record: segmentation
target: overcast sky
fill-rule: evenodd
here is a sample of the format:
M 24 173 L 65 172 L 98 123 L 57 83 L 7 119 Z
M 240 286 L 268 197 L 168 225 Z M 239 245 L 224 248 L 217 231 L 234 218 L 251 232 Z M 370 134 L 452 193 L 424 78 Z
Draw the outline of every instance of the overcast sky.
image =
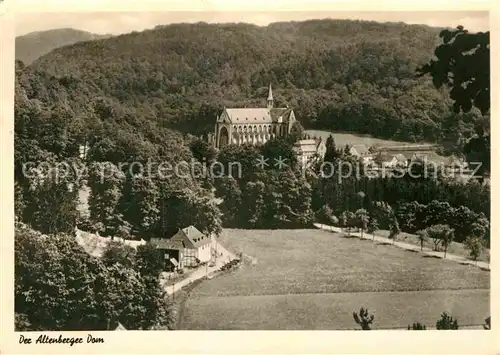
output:
M 373 12 L 352 12 L 332 11 L 310 12 L 288 11 L 244 12 L 228 11 L 224 12 L 204 11 L 158 11 L 110 12 L 69 12 L 19 13 L 21 11 L 29 11 L 31 7 L 25 7 L 18 11 L 16 18 L 16 37 L 30 32 L 61 28 L 75 28 L 99 34 L 118 34 L 144 30 L 160 25 L 182 22 L 245 22 L 260 25 L 266 25 L 272 22 L 283 21 L 330 18 L 337 19 L 353 19 L 372 20 L 382 22 L 404 22 L 410 24 L 423 24 L 440 27 L 454 27 L 462 25 L 471 31 L 482 31 L 489 30 L 489 16 L 487 11 L 453 11 L 429 12 L 417 11 L 407 12 L 395 11 Z

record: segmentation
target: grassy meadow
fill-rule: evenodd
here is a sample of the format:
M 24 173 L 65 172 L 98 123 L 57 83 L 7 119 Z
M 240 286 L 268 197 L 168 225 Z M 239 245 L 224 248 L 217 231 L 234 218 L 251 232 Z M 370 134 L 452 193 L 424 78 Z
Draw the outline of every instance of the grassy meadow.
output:
M 179 325 L 180 329 L 356 329 L 351 313 L 365 306 L 375 315 L 374 329 L 403 328 L 418 320 L 431 328 L 444 310 L 450 313 L 463 325 L 480 325 L 489 314 L 490 273 L 470 265 L 463 265 L 447 260 L 435 259 L 387 245 L 383 245 L 356 238 L 345 238 L 338 234 L 314 229 L 308 230 L 247 230 L 225 229 L 220 241 L 225 247 L 249 256 L 239 269 L 203 282 L 192 291 L 184 306 L 183 315 Z
M 365 144 L 368 148 L 372 146 L 382 146 L 386 147 L 391 146 L 403 146 L 401 145 L 413 146 L 423 144 L 421 143 L 415 143 L 399 141 L 387 140 L 376 138 L 366 135 L 362 135 L 346 133 L 339 133 L 321 130 L 305 130 L 306 133 L 312 136 L 320 137 L 325 141 L 331 133 L 335 140 L 336 146 L 340 148 L 345 146 L 347 144 L 351 146 L 354 145 L 358 145 Z

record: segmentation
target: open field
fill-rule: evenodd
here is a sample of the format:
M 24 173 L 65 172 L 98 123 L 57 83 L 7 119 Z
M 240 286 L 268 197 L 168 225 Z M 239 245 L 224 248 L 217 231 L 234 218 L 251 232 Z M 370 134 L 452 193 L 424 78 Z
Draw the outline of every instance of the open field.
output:
M 213 329 L 222 330 L 246 330 L 251 329 L 274 330 L 318 330 L 335 329 L 339 330 L 358 329 L 352 317 L 352 311 L 358 311 L 361 305 L 368 308 L 371 314 L 375 314 L 374 329 L 403 329 L 414 322 L 419 321 L 425 323 L 429 329 L 433 327 L 443 310 L 447 310 L 459 319 L 460 324 L 474 325 L 479 328 L 486 317 L 476 316 L 470 313 L 470 308 L 489 309 L 488 291 L 480 290 L 460 290 L 451 292 L 450 291 L 427 291 L 356 293 L 302 294 L 282 295 L 215 297 L 206 297 L 198 299 L 194 302 L 189 300 L 183 315 L 184 319 L 182 325 L 184 329 L 201 330 Z
M 352 318 L 352 312 L 366 306 L 376 317 L 374 328 L 403 328 L 412 322 L 421 321 L 432 327 L 444 310 L 458 318 L 459 324 L 468 325 L 480 325 L 489 314 L 489 273 L 473 266 L 428 257 L 387 245 L 381 245 L 356 238 L 345 238 L 340 235 L 319 230 L 241 230 L 227 229 L 221 239 L 221 243 L 228 248 L 254 257 L 254 262 L 244 264 L 240 269 L 203 282 L 193 290 L 184 307 L 181 329 L 352 329 L 357 327 Z
M 306 130 L 305 132 L 310 135 L 320 137 L 325 141 L 331 133 L 334 137 L 336 145 L 339 148 L 343 147 L 347 144 L 351 146 L 354 145 L 363 144 L 368 147 L 376 145 L 379 146 L 397 146 L 402 145 L 415 146 L 420 145 L 425 143 L 415 143 L 398 141 L 386 140 L 363 135 L 358 135 L 347 133 L 339 133 L 327 131 L 319 130 Z

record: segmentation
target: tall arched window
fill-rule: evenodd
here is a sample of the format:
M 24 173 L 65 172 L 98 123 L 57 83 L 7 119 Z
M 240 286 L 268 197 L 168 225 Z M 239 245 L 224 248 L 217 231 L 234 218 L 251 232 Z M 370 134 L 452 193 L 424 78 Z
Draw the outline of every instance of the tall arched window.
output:
M 219 147 L 221 148 L 225 146 L 229 143 L 229 135 L 228 131 L 226 127 L 221 127 L 220 131 L 219 132 Z

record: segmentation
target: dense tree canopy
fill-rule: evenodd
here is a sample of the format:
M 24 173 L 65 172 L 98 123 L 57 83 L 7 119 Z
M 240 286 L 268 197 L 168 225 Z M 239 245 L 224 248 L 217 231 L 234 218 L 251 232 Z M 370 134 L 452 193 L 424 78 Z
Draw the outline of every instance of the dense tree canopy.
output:
M 19 223 L 15 231 L 15 312 L 25 321 L 16 323 L 23 328 L 18 330 L 110 330 L 116 328 L 118 321 L 128 329 L 150 329 L 155 326 L 166 326 L 169 321 L 165 296 L 158 283 L 157 277 L 151 278 L 132 263 L 123 263 L 123 253 L 108 252 L 104 260 L 90 256 L 77 244 L 74 238 L 65 234 L 51 235 L 43 235 Z
M 16 205 L 19 217 L 42 232 L 49 233 L 65 232 L 72 233 L 76 225 L 78 188 L 85 180 L 91 191 L 89 202 L 91 220 L 96 228 L 105 235 L 116 235 L 124 225 L 131 224 L 133 234 L 140 234 L 147 239 L 151 237 L 151 233 L 161 233 L 162 216 L 166 214 L 164 200 L 170 198 L 164 193 L 187 189 L 191 205 L 198 206 L 200 211 L 205 208 L 198 199 L 203 198 L 210 199 L 210 190 L 206 189 L 204 177 L 189 174 L 179 180 L 170 170 L 163 177 L 158 174 L 160 164 L 166 163 L 173 167 L 178 162 L 189 162 L 196 157 L 200 159 L 200 152 L 188 144 L 193 141 L 177 131 L 164 127 L 154 115 L 122 105 L 115 99 L 99 95 L 100 91 L 95 85 L 66 77 L 57 78 L 44 72 L 34 71 L 17 61 L 16 70 L 15 122 L 15 174 L 17 186 Z M 190 224 L 196 225 L 198 214 L 188 214 L 178 222 L 183 224 L 169 223 L 169 232 Z M 89 149 L 85 161 L 79 158 L 79 145 L 87 145 Z M 220 227 L 216 219 L 207 230 L 218 231 Z M 216 206 L 204 212 L 218 214 Z M 47 170 L 45 174 L 29 173 Z M 68 185 L 74 184 L 73 189 L 69 189 Z M 200 228 L 205 229 L 204 221 Z
M 428 63 L 417 69 L 420 76 L 431 75 L 435 88 L 447 87 L 453 102 L 453 110 L 457 113 L 463 112 L 468 114 L 475 106 L 484 117 L 476 120 L 474 127 L 476 136 L 472 137 L 464 144 L 459 137 L 457 144 L 462 149 L 468 161 L 475 163 L 481 162 L 480 173 L 488 173 L 490 169 L 490 146 L 489 117 L 491 100 L 490 95 L 490 39 L 489 32 L 470 33 L 461 26 L 457 26 L 456 30 L 443 30 L 440 34 L 443 43 L 438 46 L 434 52 L 437 59 L 433 59 Z
M 262 146 L 228 146 L 217 152 L 200 136 L 213 131 L 215 118 L 224 106 L 263 106 L 269 81 L 275 88 L 276 106 L 291 105 L 303 127 L 355 132 L 399 140 L 449 142 L 451 150 L 483 154 L 484 150 L 470 139 L 483 121 L 479 110 L 456 114 L 449 109 L 458 94 L 435 91 L 429 77 L 415 78 L 415 68 L 428 60 L 438 40 L 437 30 L 429 27 L 354 21 L 323 20 L 294 23 L 277 23 L 264 27 L 242 24 L 211 25 L 204 23 L 161 26 L 153 30 L 67 46 L 53 51 L 27 67 L 16 61 L 15 132 L 15 218 L 30 226 L 16 229 L 16 322 L 23 329 L 110 329 L 117 320 L 131 330 L 165 325 L 167 314 L 157 279 L 164 262 L 149 243 L 135 252 L 112 243 L 101 259 L 90 257 L 78 246 L 72 234 L 81 218 L 77 209 L 79 187 L 85 183 L 90 190 L 88 224 L 106 236 L 126 236 L 146 239 L 171 236 L 180 228 L 193 225 L 206 234 L 220 235 L 222 226 L 240 228 L 310 228 L 315 217 L 350 228 L 389 228 L 394 241 L 400 229 L 413 232 L 443 222 L 457 229 L 457 241 L 471 235 L 489 240 L 489 185 L 430 179 L 352 176 L 340 178 L 346 166 L 328 178 L 321 176 L 317 167 L 305 173 L 300 167 L 292 145 L 304 129 L 298 124 L 289 139 L 274 139 Z M 212 162 L 216 159 L 220 164 L 215 176 L 200 174 L 200 166 L 182 175 L 159 176 L 161 163 Z M 358 163 L 347 147 L 336 147 L 333 137 L 326 142 L 327 161 Z M 51 174 L 61 163 L 68 169 L 63 176 Z M 485 93 L 477 91 L 477 105 L 481 111 Z M 286 158 L 287 167 L 276 167 L 275 158 Z M 80 146 L 88 147 L 86 157 L 79 157 Z M 256 164 L 260 156 L 268 160 L 266 167 Z
M 470 33 L 459 25 L 456 30 L 451 31 L 447 29 L 440 32 L 440 37 L 443 41 L 434 52 L 436 59 L 418 69 L 421 75 L 430 74 L 433 79 L 433 84 L 438 88 L 444 85 L 449 88 L 451 98 L 454 102 L 453 108 L 457 113 L 461 111 L 468 112 L 475 106 L 485 115 L 490 111 L 490 47 L 489 32 Z
M 452 102 L 443 91 L 434 90 L 431 77 L 415 78 L 415 70 L 429 60 L 435 47 L 439 44 L 438 29 L 421 26 L 338 20 L 316 20 L 296 23 L 277 23 L 264 27 L 242 24 L 177 24 L 92 42 L 79 43 L 56 50 L 27 67 L 18 61 L 16 67 L 16 94 L 15 157 L 19 196 L 28 192 L 21 171 L 22 162 L 42 162 L 54 155 L 57 159 L 76 158 L 79 144 L 89 144 L 88 161 L 116 165 L 125 162 L 167 161 L 214 160 L 216 155 L 203 141 L 183 134 L 178 131 L 199 134 L 213 131 L 214 117 L 222 106 L 263 105 L 268 82 L 274 83 L 276 104 L 294 106 L 299 120 L 306 126 L 369 133 L 379 137 L 446 142 L 470 155 L 486 156 L 477 140 L 470 140 L 481 120 L 481 112 L 473 108 L 467 113 L 454 113 L 449 110 Z M 219 187 L 218 196 L 228 202 L 227 194 L 245 206 L 252 201 L 255 212 L 246 211 L 251 221 L 259 214 L 261 182 L 265 184 L 273 173 L 260 171 L 254 164 L 260 153 L 269 158 L 279 154 L 293 160 L 294 155 L 287 143 L 276 141 L 266 144 L 261 151 L 241 147 L 222 150 L 216 158 L 227 168 L 229 162 L 241 162 L 244 173 L 243 179 L 212 181 L 203 178 L 134 180 L 128 176 L 116 186 L 109 180 L 111 190 L 106 192 L 106 184 L 93 184 L 94 216 L 112 230 L 125 220 L 142 234 L 154 233 L 179 227 L 178 223 L 188 223 L 197 213 L 189 213 L 176 221 L 163 219 L 169 208 L 168 201 L 184 196 L 184 202 L 173 206 L 199 206 L 203 200 L 212 201 L 211 185 Z M 342 189 L 332 181 L 300 181 L 311 188 L 311 209 L 316 210 L 328 202 L 338 214 L 346 209 L 364 208 L 355 195 L 361 190 L 366 192 L 365 202 L 384 199 L 392 205 L 401 200 L 429 203 L 435 196 L 489 215 L 488 189 L 471 185 L 467 188 L 442 186 L 433 181 L 379 179 L 343 182 Z M 460 31 L 442 33 L 448 47 L 471 35 Z M 340 158 L 334 143 L 328 140 L 327 161 Z M 99 203 L 112 197 L 114 210 L 99 209 Z M 218 216 L 218 207 L 210 201 L 210 208 L 202 216 Z M 236 218 L 237 210 L 225 204 L 218 206 Z M 216 232 L 221 227 L 207 223 L 200 227 Z M 448 58 L 438 49 L 439 59 Z M 27 209 L 22 203 L 17 203 L 18 209 Z M 461 67 L 449 62 L 448 68 Z
M 113 110 L 105 109 L 106 116 L 117 116 L 142 130 L 141 116 L 161 126 L 174 128 L 197 135 L 212 132 L 214 118 L 223 106 L 264 106 L 267 85 L 272 82 L 277 106 L 293 106 L 298 118 L 307 129 L 313 127 L 338 131 L 348 131 L 408 141 L 456 141 L 455 135 L 459 132 L 466 138 L 473 134 L 473 123 L 458 124 L 467 120 L 449 110 L 447 95 L 433 90 L 432 81 L 426 78 L 415 78 L 414 70 L 428 60 L 438 42 L 439 29 L 424 26 L 340 20 L 312 20 L 302 22 L 276 23 L 263 27 L 246 24 L 175 24 L 107 39 L 76 44 L 58 49 L 38 59 L 31 67 L 60 77 L 71 92 L 78 88 L 78 96 L 70 104 L 86 111 L 87 103 L 103 97 Z M 135 117 L 135 123 L 129 120 L 130 115 Z

